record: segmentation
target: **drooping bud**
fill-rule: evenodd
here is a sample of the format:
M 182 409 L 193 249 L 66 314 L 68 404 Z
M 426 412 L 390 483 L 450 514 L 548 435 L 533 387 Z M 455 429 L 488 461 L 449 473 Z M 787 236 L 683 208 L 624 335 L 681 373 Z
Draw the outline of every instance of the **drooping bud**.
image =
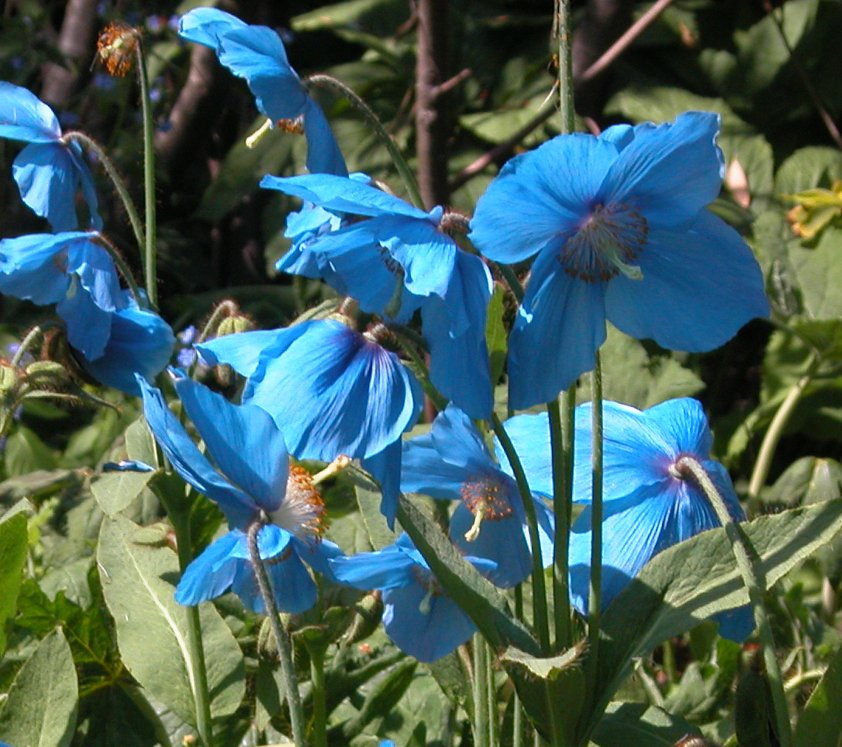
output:
M 255 329 L 255 325 L 251 318 L 241 313 L 237 313 L 227 317 L 220 322 L 216 332 L 216 336 L 220 337 L 228 335 L 251 331 Z
M 97 40 L 97 57 L 104 66 L 109 74 L 116 77 L 125 77 L 130 71 L 136 59 L 136 54 L 140 40 L 140 31 L 137 29 L 120 22 L 112 22 L 101 31 Z
M 70 375 L 64 366 L 59 362 L 45 360 L 32 362 L 23 371 L 30 389 L 52 391 L 60 391 L 68 387 L 73 383 Z

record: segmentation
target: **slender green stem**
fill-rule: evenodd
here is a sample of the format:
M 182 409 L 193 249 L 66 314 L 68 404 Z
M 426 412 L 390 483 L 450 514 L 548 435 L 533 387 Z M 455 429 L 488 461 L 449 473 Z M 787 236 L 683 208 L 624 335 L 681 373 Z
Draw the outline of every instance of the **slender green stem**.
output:
M 213 737 L 210 706 L 210 699 L 206 665 L 198 607 L 192 606 L 186 608 L 188 628 L 188 644 L 190 652 L 191 678 L 193 683 L 196 712 L 196 723 L 201 743 L 204 747 L 213 747 Z M 175 531 L 180 570 L 182 575 L 193 559 L 189 511 L 180 510 L 174 503 L 162 499 Z
M 524 711 L 516 691 L 513 693 L 513 726 L 512 747 L 523 747 L 524 743 Z M 518 584 L 514 590 L 514 595 L 515 615 L 518 620 L 523 620 L 523 592 L 522 585 Z
M 473 641 L 473 677 L 472 688 L 474 704 L 474 744 L 478 747 L 493 747 L 490 737 L 490 727 L 489 700 L 487 692 L 487 671 L 488 661 L 485 651 L 485 643 L 480 635 L 475 635 Z
M 513 268 L 509 265 L 498 263 L 492 263 L 498 270 L 508 285 L 519 304 L 522 302 L 524 295 L 524 290 Z
M 291 641 L 287 631 L 280 625 L 280 617 L 271 583 L 259 553 L 258 536 L 263 524 L 259 521 L 255 521 L 249 527 L 247 537 L 249 557 L 254 570 L 258 586 L 273 633 L 276 640 L 282 677 L 284 681 L 294 743 L 296 747 L 306 747 L 306 727 L 300 693 L 294 667 Z
M 756 555 L 749 540 L 738 523 L 731 516 L 720 492 L 700 462 L 691 456 L 683 456 L 675 462 L 671 471 L 679 479 L 693 479 L 707 497 L 725 531 L 752 605 L 755 621 L 763 648 L 764 661 L 772 695 L 778 736 L 781 747 L 792 747 L 792 735 L 787 704 L 781 672 L 775 653 L 775 644 L 769 619 L 763 603 L 764 588 L 762 570 L 756 560 Z
M 417 375 L 420 380 L 425 393 L 437 410 L 442 411 L 447 405 L 447 401 L 435 387 L 430 380 L 428 368 L 422 357 L 418 352 L 412 339 L 405 331 L 394 327 L 389 327 L 389 331 L 396 339 L 400 345 L 402 350 L 408 355 L 415 367 Z
M 572 56 L 572 32 L 570 20 L 570 0 L 555 0 L 554 30 L 558 47 L 557 52 L 558 56 L 560 119 L 561 134 L 571 134 L 575 128 L 575 113 L 573 91 Z
M 756 501 L 767 478 L 771 466 L 775 451 L 786 426 L 796 406 L 807 387 L 812 381 L 820 362 L 819 356 L 814 351 L 808 360 L 807 371 L 789 390 L 779 408 L 775 413 L 769 426 L 764 435 L 756 461 L 750 479 L 748 490 L 748 497 L 750 502 Z
M 36 343 L 40 344 L 40 340 L 43 336 L 43 329 L 39 326 L 35 326 L 29 331 L 21 342 L 18 348 L 14 354 L 10 362 L 10 366 L 14 368 L 19 366 L 23 357 Z
M 544 577 L 543 562 L 536 512 L 527 478 L 513 444 L 498 415 L 492 413 L 492 427 L 512 468 L 519 491 L 527 520 L 533 563 L 532 577 L 533 587 L 533 604 L 534 622 L 540 646 L 547 655 L 550 651 L 549 629 L 546 588 Z
M 144 182 L 146 231 L 145 235 L 144 266 L 146 288 L 150 303 L 153 308 L 157 307 L 157 256 L 156 251 L 157 231 L 155 187 L 155 166 L 154 129 L 147 71 L 142 40 L 138 36 L 137 53 L 137 65 L 140 84 L 144 139 Z
M 547 403 L 551 443 L 553 479 L 553 496 L 555 523 L 554 532 L 553 595 L 555 626 L 555 650 L 563 650 L 572 644 L 572 634 L 570 625 L 569 576 L 569 531 L 572 509 L 572 482 L 574 429 L 573 424 L 576 394 L 574 386 L 563 394 L 560 401 Z
M 480 642 L 485 662 L 487 708 L 488 714 L 488 735 L 490 747 L 496 747 L 499 743 L 500 737 L 498 723 L 498 712 L 496 690 L 494 679 L 493 654 L 489 646 L 483 638 Z
M 97 241 L 107 250 L 113 261 L 118 271 L 125 281 L 139 308 L 143 308 L 147 306 L 146 301 L 138 286 L 130 269 L 123 258 L 118 249 L 109 238 L 100 233 L 96 235 Z
M 324 666 L 325 654 L 323 646 L 317 643 L 308 647 L 311 665 L 311 677 L 313 704 L 312 735 L 312 743 L 314 747 L 327 747 L 327 734 L 326 723 L 327 719 L 326 702 L 326 686 Z
M 603 423 L 602 400 L 602 371 L 599 351 L 597 350 L 594 369 L 592 373 L 592 461 L 591 466 L 592 470 L 591 527 L 591 558 L 588 618 L 588 638 L 589 648 L 588 663 L 591 674 L 595 676 L 598 659 L 600 628 L 602 564 L 603 486 Z
M 387 148 L 394 163 L 405 184 L 408 193 L 413 204 L 421 209 L 425 206 L 419 191 L 414 175 L 395 142 L 386 130 L 375 113 L 361 97 L 345 84 L 333 77 L 325 74 L 310 75 L 304 79 L 304 84 L 326 89 L 347 99 L 366 119 L 372 127 L 379 139 Z
M 125 183 L 110 158 L 99 144 L 93 139 L 84 133 L 77 131 L 72 131 L 64 134 L 62 138 L 65 142 L 76 141 L 95 154 L 97 160 L 101 163 L 123 204 L 133 230 L 138 246 L 138 250 L 142 253 L 146 241 L 143 225 L 138 211 Z

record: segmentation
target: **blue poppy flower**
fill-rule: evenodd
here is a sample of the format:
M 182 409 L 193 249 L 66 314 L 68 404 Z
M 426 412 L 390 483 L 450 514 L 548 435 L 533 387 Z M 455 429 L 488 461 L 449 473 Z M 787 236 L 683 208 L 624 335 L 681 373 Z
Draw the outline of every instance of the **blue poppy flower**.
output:
M 480 258 L 460 250 L 453 239 L 442 230 L 442 207 L 425 212 L 358 179 L 320 174 L 286 178 L 264 176 L 260 186 L 293 195 L 315 205 L 334 218 L 315 225 L 321 214 L 299 214 L 292 230 L 301 238 L 291 251 L 291 261 L 282 260 L 284 269 L 327 280 L 340 294 L 353 296 L 363 310 L 404 325 L 420 308 L 423 333 L 431 352 L 430 375 L 435 388 L 475 419 L 489 418 L 493 402 L 485 334 L 487 309 L 492 289 L 491 276 Z M 365 216 L 367 220 L 351 220 L 352 216 Z
M 400 649 L 423 662 L 432 662 L 448 654 L 470 638 L 476 629 L 472 621 L 444 591 L 433 575 L 423 557 L 406 534 L 402 534 L 394 544 L 375 552 L 362 553 L 329 561 L 334 577 L 339 582 L 362 590 L 381 589 L 384 606 L 383 623 L 386 633 Z M 495 564 L 491 561 L 468 556 L 467 560 L 483 573 L 492 572 Z
M 267 27 L 250 25 L 223 11 L 213 8 L 196 8 L 184 15 L 179 22 L 179 35 L 186 40 L 209 47 L 215 51 L 221 64 L 246 81 L 255 98 L 258 110 L 268 117 L 273 126 L 302 119 L 304 133 L 308 142 L 307 168 L 313 173 L 347 174 L 345 163 L 325 116 L 318 104 L 310 97 L 299 77 L 289 64 L 283 42 L 275 31 Z
M 82 190 L 90 215 L 90 225 L 97 230 L 103 227 L 98 211 L 98 203 L 92 177 L 83 157 L 81 148 L 77 142 L 66 142 L 58 120 L 52 110 L 28 90 L 6 82 L 0 82 L 0 136 L 28 143 L 13 161 L 13 177 L 18 185 L 22 199 L 36 214 L 47 219 L 55 232 L 76 230 L 79 226 L 75 205 L 76 192 Z
M 176 343 L 171 327 L 153 310 L 139 308 L 129 290 L 123 290 L 124 307 L 114 311 L 111 317 L 109 336 L 102 354 L 92 360 L 79 351 L 79 362 L 86 371 L 102 384 L 113 387 L 131 395 L 140 396 L 141 392 L 136 375 L 150 382 L 168 365 Z
M 85 232 L 66 232 L 57 234 L 34 234 L 0 241 L 0 292 L 41 305 L 56 304 L 56 312 L 66 323 L 69 343 L 89 360 L 94 360 L 103 355 L 110 335 L 115 312 L 127 306 L 113 261 L 107 251 L 96 242 L 97 234 Z
M 524 298 L 510 337 L 508 368 L 511 406 L 519 410 L 553 399 L 594 365 L 596 351 L 605 340 L 605 319 L 635 338 L 651 338 L 664 348 L 703 352 L 724 344 L 747 320 L 769 315 L 761 272 L 749 248 L 736 231 L 706 209 L 720 192 L 723 158 L 715 142 L 720 120 L 716 114 L 691 111 L 669 124 L 608 127 L 599 137 L 583 134 L 561 136 L 509 161 L 478 202 L 469 237 L 484 255 L 498 262 L 518 263 L 537 254 Z
M 324 504 L 312 485 L 291 479 L 284 436 L 264 410 L 252 405 L 235 406 L 216 393 L 173 371 L 174 385 L 183 406 L 204 443 L 207 456 L 201 453 L 168 407 L 160 391 L 138 377 L 143 398 L 145 419 L 172 466 L 185 481 L 220 505 L 231 527 L 230 531 L 212 543 L 186 569 L 176 589 L 176 600 L 183 605 L 196 605 L 233 589 L 251 610 L 265 612 L 249 557 L 247 535 L 250 525 L 265 515 L 271 521 L 258 532 L 258 548 L 272 583 L 276 602 L 280 610 L 295 613 L 307 610 L 316 602 L 316 587 L 302 560 L 320 571 L 330 573 L 326 560 L 340 553 L 338 546 L 321 539 Z
M 494 561 L 497 567 L 487 577 L 497 586 L 510 587 L 519 584 L 531 573 L 532 565 L 528 528 L 521 498 L 515 481 L 494 462 L 480 434 L 467 416 L 452 404 L 438 414 L 429 433 L 404 443 L 401 476 L 401 490 L 407 493 L 421 493 L 437 499 L 460 501 L 451 518 L 450 535 L 452 540 L 464 553 Z M 552 561 L 552 544 L 553 524 L 551 514 L 541 501 L 532 500 L 538 516 L 543 558 L 549 565 Z
M 385 349 L 369 334 L 361 334 L 335 319 L 304 322 L 282 330 L 249 332 L 221 337 L 196 346 L 202 357 L 209 365 L 228 364 L 248 379 L 242 401 L 259 406 L 271 415 L 285 434 L 290 452 L 298 458 L 331 461 L 341 454 L 361 459 L 364 466 L 380 481 L 383 494 L 381 509 L 391 523 L 394 518 L 399 490 L 401 454 L 400 436 L 415 423 L 423 403 L 422 391 L 416 379 L 395 354 Z

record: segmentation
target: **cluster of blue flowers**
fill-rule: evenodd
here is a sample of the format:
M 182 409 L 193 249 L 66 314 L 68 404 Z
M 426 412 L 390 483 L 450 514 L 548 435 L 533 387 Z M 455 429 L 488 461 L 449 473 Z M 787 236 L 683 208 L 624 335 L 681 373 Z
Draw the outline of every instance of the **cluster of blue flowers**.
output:
M 336 582 L 383 592 L 385 629 L 398 646 L 425 662 L 445 655 L 473 634 L 474 624 L 440 586 L 425 560 L 406 535 L 380 551 L 347 557 L 323 536 L 325 505 L 304 472 L 289 467 L 289 457 L 330 462 L 343 455 L 360 461 L 382 486 L 381 510 L 392 526 L 400 492 L 458 502 L 450 520 L 450 537 L 468 561 L 493 583 L 507 589 L 527 579 L 533 564 L 524 503 L 499 443 L 491 450 L 475 422 L 491 418 L 494 390 L 485 339 L 493 263 L 519 264 L 535 257 L 508 343 L 509 406 L 519 411 L 554 399 L 592 367 L 609 321 L 634 338 L 649 338 L 670 349 L 702 352 L 720 346 L 750 319 L 769 314 L 759 267 L 740 236 L 707 208 L 721 189 L 722 156 L 716 144 L 718 116 L 700 112 L 684 114 L 671 124 L 609 127 L 601 136 L 563 135 L 508 162 L 478 203 L 468 234 L 479 254 L 464 250 L 451 235 L 467 222 L 437 206 L 427 212 L 377 188 L 366 175 L 349 174 L 324 115 L 288 62 L 282 41 L 272 29 L 248 25 L 221 10 L 200 7 L 182 17 L 178 31 L 184 39 L 213 48 L 224 67 L 245 80 L 271 125 L 304 132 L 308 140 L 307 176 L 265 177 L 260 186 L 302 199 L 303 205 L 286 223 L 292 247 L 278 268 L 323 280 L 377 320 L 363 333 L 342 313 L 282 328 L 219 337 L 195 346 L 206 365 L 229 365 L 246 380 L 240 404 L 234 404 L 171 368 L 175 391 L 206 448 L 201 452 L 151 382 L 170 357 L 174 339 L 163 320 L 128 297 L 102 244 L 91 177 L 77 148 L 66 143 L 51 111 L 29 93 L 5 83 L 0 91 L 0 135 L 29 142 L 14 164 L 23 199 L 60 233 L 0 241 L 0 291 L 57 308 L 71 344 L 99 380 L 142 395 L 147 422 L 176 472 L 223 509 L 230 529 L 192 562 L 176 588 L 178 602 L 194 605 L 233 589 L 250 609 L 263 610 L 245 540 L 250 528 L 259 521 L 258 550 L 268 567 L 279 609 L 299 613 L 316 603 L 316 587 L 306 565 Z M 737 521 L 744 517 L 727 474 L 710 456 L 711 436 L 699 402 L 674 399 L 642 412 L 626 405 L 605 402 L 603 604 L 607 607 L 653 555 L 718 523 L 700 488 L 673 468 L 679 457 L 694 456 L 715 480 Z M 527 474 L 544 559 L 551 559 L 553 528 L 550 439 L 547 416 L 524 414 L 504 424 Z M 571 530 L 571 603 L 586 614 L 591 543 L 590 404 L 577 409 L 574 501 L 585 506 Z M 429 381 L 448 402 L 425 435 L 403 440 L 422 412 L 421 383 L 393 349 L 392 329 L 400 329 L 418 315 L 429 360 Z M 750 633 L 750 621 L 739 611 L 722 621 L 722 633 L 738 639 Z M 80 189 L 87 203 L 91 231 L 78 231 L 74 199 Z

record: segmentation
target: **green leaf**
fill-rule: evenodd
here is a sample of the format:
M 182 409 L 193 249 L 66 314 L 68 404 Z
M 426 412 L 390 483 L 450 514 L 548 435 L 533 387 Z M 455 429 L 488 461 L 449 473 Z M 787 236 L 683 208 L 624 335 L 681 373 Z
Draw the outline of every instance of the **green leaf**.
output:
M 56 453 L 46 445 L 34 432 L 23 426 L 19 426 L 8 438 L 4 450 L 6 474 L 10 477 L 17 477 L 41 470 L 53 470 L 58 466 Z
M 503 319 L 505 312 L 505 302 L 506 292 L 501 285 L 496 284 L 490 301 L 487 314 L 486 339 L 489 354 L 492 386 L 499 381 L 504 369 L 507 353 L 507 334 Z
M 157 456 L 154 441 L 147 425 L 145 418 L 141 416 L 127 427 L 125 434 L 125 445 L 127 458 L 153 466 L 157 466 Z
M 598 682 L 603 686 L 590 710 L 592 725 L 628 672 L 633 657 L 645 654 L 667 638 L 685 632 L 716 613 L 746 604 L 748 598 L 724 530 L 720 528 L 704 532 L 657 555 L 614 601 L 603 616 Z M 740 525 L 760 558 L 760 570 L 768 588 L 796 565 L 814 553 L 832 539 L 842 528 L 842 499 L 809 507 L 791 510 L 772 516 L 763 516 Z
M 830 187 L 833 180 L 842 178 L 842 153 L 836 148 L 821 146 L 809 146 L 796 151 L 782 163 L 775 176 L 774 189 L 778 194 L 791 194 L 818 187 Z
M 39 747 L 44 744 L 53 747 L 66 747 L 72 740 L 76 725 L 78 693 L 77 678 L 70 648 L 61 629 L 57 628 L 40 642 L 34 653 L 19 671 L 10 690 L 0 717 L 0 739 L 16 747 Z
M 59 469 L 52 470 L 36 470 L 11 478 L 0 483 L 0 500 L 7 502 L 28 498 L 36 498 L 45 497 L 80 484 L 81 479 L 75 470 Z
M 15 615 L 17 607 L 17 601 L 22 579 L 22 573 L 26 557 L 28 541 L 27 518 L 23 513 L 17 513 L 6 520 L 4 516 L 0 521 L 0 557 L 2 561 L 0 565 L 0 656 L 5 652 L 7 642 L 5 630 L 6 621 Z
M 789 506 L 806 505 L 842 497 L 842 466 L 834 459 L 814 457 L 802 457 L 791 464 L 769 489 L 760 494 L 763 502 Z
M 566 651 L 562 654 L 550 657 L 535 657 L 513 647 L 507 648 L 500 656 L 501 663 L 513 665 L 522 668 L 533 676 L 543 680 L 550 680 L 555 679 L 564 672 L 574 668 L 579 668 L 582 659 L 583 647 L 577 646 Z
M 833 658 L 819 683 L 812 693 L 797 722 L 794 737 L 794 747 L 839 747 L 842 730 L 842 649 L 839 649 Z
M 355 492 L 360 516 L 365 527 L 371 546 L 374 550 L 379 550 L 386 546 L 394 543 L 397 538 L 397 534 L 389 529 L 385 518 L 379 508 L 381 500 L 381 492 L 378 486 L 361 472 L 355 471 L 350 475 L 355 484 Z
M 698 729 L 685 721 L 655 706 L 649 706 L 642 703 L 619 702 L 609 704 L 603 717 L 592 736 L 591 747 L 662 747 L 674 747 L 683 736 L 691 734 L 699 734 Z
M 797 243 L 791 244 L 789 254 L 797 284 L 801 292 L 804 310 L 812 319 L 838 319 L 842 314 L 842 229 L 830 225 L 822 233 L 815 248 L 808 249 Z
M 139 527 L 127 519 L 118 516 L 103 522 L 97 557 L 105 600 L 115 622 L 118 644 L 125 665 L 139 683 L 183 720 L 196 725 L 192 654 L 189 644 L 187 609 L 174 601 L 174 582 L 180 573 L 175 553 L 166 546 L 158 547 L 133 541 Z M 211 702 L 211 712 L 214 717 L 228 716 L 238 708 L 244 695 L 244 667 L 242 654 L 232 634 L 213 605 L 204 603 L 199 609 Z
M 106 515 L 112 517 L 128 507 L 140 494 L 154 476 L 154 472 L 118 472 L 105 473 L 91 484 L 91 490 L 100 507 Z
M 352 0 L 344 2 L 322 6 L 313 11 L 295 17 L 292 22 L 293 29 L 298 32 L 350 27 L 384 37 L 392 35 L 395 29 L 407 20 L 407 9 L 402 0 Z
M 538 115 L 547 97 L 546 93 L 540 96 L 532 98 L 522 106 L 515 109 L 501 109 L 493 111 L 471 113 L 462 115 L 459 119 L 459 124 L 470 133 L 482 140 L 492 144 L 499 144 L 508 140 Z M 531 131 L 521 142 L 526 147 L 534 147 L 538 145 L 545 139 L 543 129 L 539 127 Z

